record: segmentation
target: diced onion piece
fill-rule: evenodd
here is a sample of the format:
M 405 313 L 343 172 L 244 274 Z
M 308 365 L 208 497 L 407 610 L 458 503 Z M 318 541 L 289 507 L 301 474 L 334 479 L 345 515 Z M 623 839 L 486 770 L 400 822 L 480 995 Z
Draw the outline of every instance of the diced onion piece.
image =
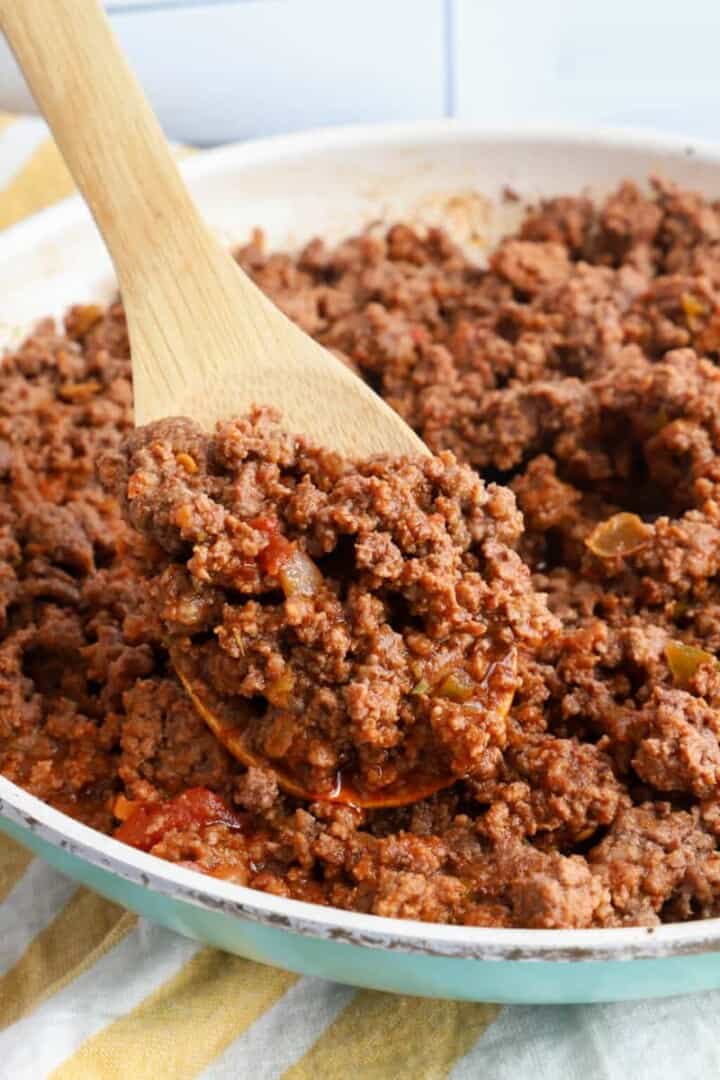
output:
M 282 588 L 288 598 L 296 596 L 312 596 L 317 593 L 323 582 L 322 574 L 310 557 L 296 547 L 278 571 L 278 577 Z
M 133 812 L 137 806 L 137 802 L 132 801 L 127 799 L 125 795 L 121 793 L 116 798 L 113 805 L 113 813 L 115 818 L 120 821 L 126 821 Z
M 682 295 L 681 303 L 689 325 L 693 328 L 693 323 L 700 317 L 707 315 L 708 312 L 707 307 L 701 300 L 687 292 Z
M 289 750 L 295 737 L 297 725 L 296 720 L 292 715 L 286 712 L 278 712 L 272 720 L 272 724 L 263 741 L 263 748 L 266 755 L 272 759 L 279 759 L 284 757 Z
M 429 694 L 431 688 L 430 683 L 425 678 L 421 678 L 416 684 L 411 691 L 411 694 L 420 696 Z
M 217 879 L 231 882 L 242 885 L 247 885 L 249 880 L 249 873 L 246 860 L 240 860 L 235 863 L 222 863 L 210 870 L 205 871 L 211 876 Z
M 194 458 L 189 454 L 185 452 L 180 452 L 176 454 L 176 461 L 187 473 L 193 475 L 198 472 L 198 465 Z
M 102 388 L 100 382 L 95 379 L 90 379 L 83 381 L 74 383 L 68 382 L 62 384 L 58 391 L 60 397 L 67 402 L 84 401 L 94 396 Z
M 77 305 L 71 309 L 67 317 L 66 324 L 69 336 L 76 340 L 84 337 L 91 328 L 99 322 L 103 315 L 103 308 L 97 305 Z
M 466 702 L 477 693 L 477 685 L 470 675 L 461 668 L 448 674 L 437 688 L 436 694 L 456 702 Z
M 290 696 L 294 687 L 294 678 L 292 670 L 288 668 L 276 679 L 267 684 L 264 694 L 269 702 L 279 708 L 288 708 L 290 701 Z
M 585 542 L 588 548 L 596 555 L 602 558 L 609 558 L 631 554 L 646 545 L 652 536 L 652 530 L 637 514 L 623 512 L 615 515 L 597 525 Z
M 675 683 L 679 688 L 687 688 L 698 669 L 703 664 L 715 661 L 715 657 L 710 653 L 698 647 L 675 641 L 670 641 L 665 648 L 666 658 Z

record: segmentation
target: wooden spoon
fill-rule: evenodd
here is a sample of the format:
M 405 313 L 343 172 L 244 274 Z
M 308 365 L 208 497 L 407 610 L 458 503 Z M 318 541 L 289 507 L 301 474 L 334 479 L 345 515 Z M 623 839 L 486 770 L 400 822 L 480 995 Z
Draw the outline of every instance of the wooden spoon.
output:
M 101 6 L 94 0 L 0 0 L 0 24 L 69 168 L 94 217 L 112 257 L 120 285 L 131 341 L 136 423 L 143 424 L 168 416 L 190 416 L 210 431 L 218 421 L 246 413 L 253 404 L 270 403 L 278 407 L 288 428 L 349 456 L 360 457 L 382 452 L 417 455 L 428 451 L 411 429 L 359 378 L 287 319 L 241 270 L 203 222 L 185 186 L 158 123 L 123 56 Z M 180 675 L 202 715 L 231 753 L 247 764 L 259 763 L 236 732 L 243 725 L 221 716 L 209 690 L 181 670 Z M 396 802 L 411 802 L 428 793 L 427 775 L 408 785 Z M 294 793 L 313 797 L 289 776 L 278 771 L 279 782 Z M 443 772 L 433 778 L 432 791 L 452 783 L 455 778 Z M 336 798 L 352 801 L 352 784 L 339 788 Z
M 161 128 L 126 61 L 101 6 L 94 0 L 0 0 L 0 24 L 69 168 L 102 233 L 118 276 L 131 339 L 136 421 L 138 425 L 169 416 L 190 416 L 211 431 L 218 420 L 237 417 L 259 402 L 278 406 L 290 430 L 304 433 L 321 444 L 355 457 L 384 452 L 415 455 L 428 452 L 419 437 L 359 378 L 291 322 L 257 288 L 205 225 L 180 175 Z

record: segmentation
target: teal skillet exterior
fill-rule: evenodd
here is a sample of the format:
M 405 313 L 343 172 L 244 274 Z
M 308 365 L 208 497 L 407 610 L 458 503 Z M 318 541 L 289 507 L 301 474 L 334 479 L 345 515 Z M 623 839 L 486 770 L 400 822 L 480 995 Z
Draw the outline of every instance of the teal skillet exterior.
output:
M 674 995 L 720 987 L 720 952 L 657 958 L 606 960 L 488 960 L 430 955 L 357 945 L 296 932 L 167 895 L 90 863 L 71 850 L 54 845 L 28 829 L 0 817 L 0 829 L 57 868 L 92 889 L 156 923 L 201 942 L 253 960 L 301 973 L 379 990 L 430 997 L 506 1003 L 551 1004 L 599 1002 Z

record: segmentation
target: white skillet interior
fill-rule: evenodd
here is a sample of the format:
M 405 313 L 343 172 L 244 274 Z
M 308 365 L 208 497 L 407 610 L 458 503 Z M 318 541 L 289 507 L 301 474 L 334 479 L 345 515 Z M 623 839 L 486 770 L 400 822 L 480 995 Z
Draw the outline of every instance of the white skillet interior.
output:
M 401 219 L 445 225 L 457 239 L 473 248 L 479 255 L 518 220 L 522 206 L 500 201 L 506 184 L 526 199 L 584 191 L 602 193 L 626 176 L 642 181 L 654 173 L 694 186 L 707 194 L 720 194 L 720 153 L 712 148 L 668 138 L 611 133 L 480 132 L 448 123 L 428 126 L 345 128 L 260 140 L 208 152 L 182 163 L 190 185 L 209 222 L 230 245 L 246 239 L 255 225 L 263 227 L 270 247 L 295 248 L 317 234 L 336 240 L 370 223 Z M 112 269 L 86 209 L 79 199 L 70 199 L 0 235 L 0 347 L 14 344 L 38 317 L 59 314 L 72 303 L 107 297 L 112 291 Z

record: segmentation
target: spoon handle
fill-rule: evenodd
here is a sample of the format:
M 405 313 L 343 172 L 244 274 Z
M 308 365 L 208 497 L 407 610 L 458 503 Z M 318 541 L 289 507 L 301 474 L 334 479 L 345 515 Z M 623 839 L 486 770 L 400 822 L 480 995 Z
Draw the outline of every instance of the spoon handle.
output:
M 140 236 L 149 249 L 157 243 L 173 243 L 173 226 L 179 215 L 196 215 L 158 123 L 120 49 L 105 14 L 96 0 L 0 0 L 0 24 L 71 172 L 94 215 L 121 273 L 137 262 L 134 246 Z M 142 183 L 152 169 L 157 182 L 149 187 Z
M 125 60 L 98 0 L 0 0 L 0 25 L 55 136 L 58 145 L 102 233 L 119 278 L 131 342 L 136 424 L 170 416 L 190 416 L 209 430 L 220 420 L 239 416 L 255 403 L 276 404 L 290 430 L 305 433 L 331 448 L 356 455 L 380 452 L 426 453 L 418 437 L 365 383 L 289 320 L 263 294 L 210 233 L 188 194 L 158 123 Z
M 228 333 L 241 303 L 247 305 L 248 346 L 252 345 L 253 317 L 263 319 L 263 297 L 209 232 L 186 189 L 159 124 L 125 58 L 98 0 L 0 0 L 0 25 L 77 184 L 91 210 L 113 260 L 122 291 L 132 341 L 137 423 L 184 411 L 196 416 L 198 391 L 197 367 L 203 366 L 201 393 L 218 416 L 218 406 L 211 399 L 228 391 L 218 363 L 213 371 L 213 359 L 227 353 Z M 190 350 L 193 362 L 184 362 Z

